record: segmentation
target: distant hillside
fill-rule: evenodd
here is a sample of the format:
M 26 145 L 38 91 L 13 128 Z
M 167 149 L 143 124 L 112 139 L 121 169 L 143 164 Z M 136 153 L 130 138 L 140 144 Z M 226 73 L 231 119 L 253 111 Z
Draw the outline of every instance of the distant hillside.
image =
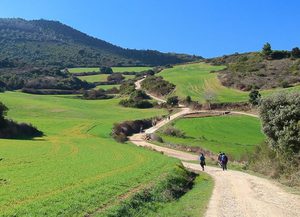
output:
M 207 60 L 210 63 L 214 65 L 226 65 L 227 68 L 219 72 L 219 78 L 222 84 L 228 87 L 236 88 L 242 90 L 249 90 L 253 88 L 263 89 L 267 89 L 279 87 L 284 87 L 284 88 L 298 84 L 300 81 L 300 58 L 292 56 L 289 51 L 274 51 L 269 57 L 265 57 L 259 52 L 228 55 Z
M 90 36 L 61 23 L 56 21 L 40 20 L 35 20 L 29 21 L 22 19 L 0 19 L 0 61 L 7 61 L 17 64 L 30 64 L 36 66 L 51 66 L 68 67 L 91 66 L 120 66 L 143 65 L 152 65 L 150 66 L 182 63 L 202 59 L 199 57 L 190 55 L 169 53 L 163 53 L 151 50 L 140 50 L 126 49 L 116 46 L 104 41 Z

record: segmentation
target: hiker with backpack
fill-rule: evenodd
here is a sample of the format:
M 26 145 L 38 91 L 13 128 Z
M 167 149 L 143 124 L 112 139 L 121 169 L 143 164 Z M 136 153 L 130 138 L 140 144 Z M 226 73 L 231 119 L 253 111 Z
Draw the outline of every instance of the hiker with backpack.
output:
M 218 163 L 221 168 L 222 166 L 222 154 L 223 153 L 219 152 L 218 159 Z
M 201 152 L 200 159 L 200 164 L 202 168 L 202 171 L 204 171 L 204 166 L 206 165 L 205 160 L 204 154 L 202 153 Z
M 222 167 L 223 171 L 226 170 L 227 170 L 228 157 L 224 154 L 226 153 L 222 153 L 221 162 Z

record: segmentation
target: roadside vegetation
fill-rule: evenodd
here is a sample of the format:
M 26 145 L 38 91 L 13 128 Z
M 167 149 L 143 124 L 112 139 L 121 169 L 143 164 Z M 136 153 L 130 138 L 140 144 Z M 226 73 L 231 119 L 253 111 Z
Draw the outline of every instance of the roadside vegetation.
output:
M 147 188 L 143 191 L 139 192 L 124 202 L 122 202 L 120 206 L 115 209 L 112 209 L 108 214 L 108 216 L 122 217 L 131 216 L 137 217 L 146 216 L 168 216 L 167 214 L 175 213 L 174 211 L 169 209 L 177 205 L 181 207 L 183 212 L 179 212 L 176 216 L 193 216 L 203 215 L 205 210 L 204 208 L 208 201 L 212 188 L 212 180 L 204 175 L 196 178 L 196 174 L 186 171 L 181 164 L 181 166 L 176 166 L 170 174 L 157 180 L 156 184 Z M 192 201 L 196 195 L 203 198 Z M 196 210 L 189 210 L 194 207 Z M 187 202 L 191 202 L 191 204 L 186 204 Z
M 257 147 L 251 156 L 250 161 L 249 168 L 255 171 L 279 180 L 284 183 L 291 186 L 300 186 L 300 124 L 300 95 L 298 91 L 293 93 L 279 93 L 263 99 L 259 108 L 262 122 L 263 132 L 266 134 L 267 138 L 266 142 Z

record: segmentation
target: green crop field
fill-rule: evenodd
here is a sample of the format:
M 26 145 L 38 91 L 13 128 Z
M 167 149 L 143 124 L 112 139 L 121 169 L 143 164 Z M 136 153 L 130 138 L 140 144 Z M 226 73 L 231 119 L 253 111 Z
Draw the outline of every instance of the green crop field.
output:
M 238 160 L 248 151 L 253 150 L 254 146 L 264 141 L 265 137 L 261 131 L 261 127 L 259 119 L 253 117 L 237 115 L 230 116 L 223 116 L 199 118 L 186 118 L 175 120 L 174 127 L 185 133 L 185 138 L 181 138 L 169 136 L 162 133 L 163 129 L 161 130 L 159 134 L 163 139 L 165 143 L 193 146 L 201 147 L 216 154 L 220 151 L 227 153 L 233 158 Z
M 107 79 L 108 75 L 106 74 L 102 74 L 98 75 L 94 75 L 82 76 L 78 76 L 78 78 L 84 81 L 91 82 L 100 82 L 107 81 Z
M 217 77 L 217 72 L 211 73 L 211 71 L 216 71 L 220 70 L 224 68 L 224 66 L 214 66 L 204 63 L 196 63 L 194 64 L 178 65 L 168 69 L 163 70 L 159 75 L 163 77 L 166 80 L 176 85 L 176 89 L 173 94 L 183 98 L 187 96 L 191 96 L 193 100 L 204 102 L 204 93 L 213 93 L 215 96 L 217 102 L 238 102 L 247 101 L 249 97 L 249 92 L 242 91 L 235 89 L 226 87 L 222 85 Z M 261 92 L 263 96 L 283 89 L 279 89 L 267 90 Z M 283 90 L 300 90 L 300 86 L 289 88 Z
M 111 138 L 110 134 L 113 123 L 133 119 L 139 119 L 164 114 L 164 110 L 152 109 L 142 110 L 122 107 L 118 105 L 119 99 L 105 100 L 83 100 L 70 96 L 57 96 L 33 95 L 16 92 L 8 92 L 0 94 L 0 100 L 10 108 L 8 117 L 21 122 L 29 122 L 45 133 L 45 137 L 32 140 L 10 140 L 0 139 L 0 216 L 82 216 L 96 211 L 100 214 L 105 213 L 106 207 L 111 207 L 117 204 L 122 198 L 126 198 L 137 189 L 144 187 L 162 174 L 166 174 L 172 171 L 177 161 L 146 149 L 136 147 L 130 144 L 121 144 L 116 142 Z
M 152 67 L 112 67 L 113 72 L 139 72 L 147 70 L 152 69 Z M 68 69 L 70 73 L 74 73 L 89 72 L 99 72 L 99 67 L 95 67 L 91 68 L 70 68 Z

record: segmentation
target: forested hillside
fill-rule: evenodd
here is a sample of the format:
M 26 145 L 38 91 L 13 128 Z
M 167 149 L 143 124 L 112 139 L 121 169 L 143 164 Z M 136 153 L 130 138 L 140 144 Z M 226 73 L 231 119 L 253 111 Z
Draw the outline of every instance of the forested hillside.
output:
M 35 20 L 29 21 L 22 19 L 0 19 L 0 67 L 29 64 L 35 66 L 77 67 L 78 66 L 119 66 L 142 65 L 161 65 L 182 63 L 200 59 L 202 57 L 181 54 L 167 53 L 163 53 L 151 50 L 141 50 L 125 49 L 111 44 L 105 41 L 92 37 L 73 28 L 56 21 L 40 20 Z

